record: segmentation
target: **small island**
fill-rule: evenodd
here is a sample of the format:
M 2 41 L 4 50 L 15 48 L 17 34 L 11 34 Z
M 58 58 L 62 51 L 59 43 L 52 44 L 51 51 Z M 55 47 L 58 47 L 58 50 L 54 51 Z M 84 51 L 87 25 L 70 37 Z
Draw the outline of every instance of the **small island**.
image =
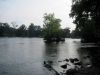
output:
M 60 26 L 61 26 L 60 21 L 61 23 L 61 20 L 57 18 L 56 19 L 54 14 L 49 14 L 45 13 L 44 16 L 44 23 L 43 28 L 44 38 L 45 42 L 56 42 L 65 41 L 65 37 L 63 35 L 62 37 L 62 32 Z

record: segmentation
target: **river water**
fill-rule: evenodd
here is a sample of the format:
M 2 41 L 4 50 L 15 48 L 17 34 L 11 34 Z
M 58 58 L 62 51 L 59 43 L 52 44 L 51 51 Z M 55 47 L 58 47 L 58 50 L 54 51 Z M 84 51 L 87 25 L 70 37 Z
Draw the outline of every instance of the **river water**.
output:
M 60 67 L 57 65 L 59 65 L 58 61 L 60 61 L 66 58 L 80 58 L 80 54 L 82 56 L 83 53 L 88 54 L 87 50 L 86 50 L 82 52 L 79 51 L 80 47 L 85 46 L 92 46 L 88 44 L 84 44 L 86 45 L 80 43 L 80 39 L 66 39 L 66 41 L 65 42 L 55 43 L 48 44 L 44 43 L 43 39 L 41 38 L 0 38 L 0 75 L 48 75 L 46 74 L 50 75 L 54 75 L 52 73 L 47 70 L 47 69 L 43 67 L 43 62 L 46 61 L 53 61 L 53 66 L 57 67 L 55 68 Z

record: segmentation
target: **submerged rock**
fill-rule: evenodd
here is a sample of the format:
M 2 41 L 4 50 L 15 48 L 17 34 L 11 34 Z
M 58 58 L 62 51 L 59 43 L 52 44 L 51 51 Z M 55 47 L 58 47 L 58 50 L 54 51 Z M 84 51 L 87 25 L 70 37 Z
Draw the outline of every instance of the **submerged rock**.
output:
M 60 67 L 64 69 L 68 68 L 67 67 L 66 63 L 65 65 L 61 65 Z
M 51 64 L 50 63 L 52 62 L 44 61 L 44 65 L 43 63 L 44 67 L 45 67 L 49 70 L 53 69 L 52 68 Z
M 64 61 L 69 62 L 69 59 L 65 59 Z

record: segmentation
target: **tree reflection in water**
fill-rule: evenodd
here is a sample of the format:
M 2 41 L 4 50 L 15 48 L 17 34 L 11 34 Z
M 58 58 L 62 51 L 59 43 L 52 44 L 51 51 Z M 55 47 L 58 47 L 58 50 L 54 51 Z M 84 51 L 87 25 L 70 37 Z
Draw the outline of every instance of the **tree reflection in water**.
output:
M 82 74 L 87 75 L 99 75 L 99 72 L 98 72 L 100 68 L 100 63 L 99 65 L 100 59 L 99 60 L 100 52 L 100 47 L 94 46 L 90 46 L 88 47 L 87 45 L 83 47 L 81 43 L 81 46 L 76 50 L 77 52 L 75 53 L 78 53 L 78 56 L 74 57 L 72 56 L 68 58 L 66 56 L 66 60 L 64 56 L 64 60 L 59 60 L 59 62 L 56 61 L 59 59 L 59 52 L 61 57 L 61 52 L 59 51 L 62 51 L 62 47 L 63 49 L 62 45 L 54 43 L 50 44 L 45 44 L 44 59 L 45 64 L 48 64 L 49 63 L 49 67 L 51 67 L 51 69 L 59 74 L 68 75 L 84 75 Z M 75 45 L 70 45 L 72 46 L 66 45 L 67 48 L 65 49 L 70 51 L 69 52 L 69 53 L 64 53 L 67 54 L 72 55 L 74 54 L 69 54 L 71 50 L 72 48 L 69 47 L 73 46 L 77 46 Z M 53 68 L 55 67 L 52 66 L 55 66 L 63 68 L 64 69 L 63 71 L 65 72 L 59 72 L 60 70 L 59 71 Z M 61 65 L 57 64 L 59 63 L 63 63 L 61 62 L 66 62 L 65 64 Z M 66 66 L 74 66 L 74 68 L 69 68 Z M 71 42 L 71 43 L 76 44 L 75 42 Z M 52 63 L 51 65 L 50 63 L 51 61 Z M 78 57 L 80 58 L 77 58 Z M 72 64 L 69 64 L 70 63 Z
M 54 62 L 57 62 L 59 51 L 59 47 L 58 49 L 59 44 L 55 43 L 46 43 L 45 45 L 44 56 L 44 60 L 47 61 L 52 61 L 55 66 Z

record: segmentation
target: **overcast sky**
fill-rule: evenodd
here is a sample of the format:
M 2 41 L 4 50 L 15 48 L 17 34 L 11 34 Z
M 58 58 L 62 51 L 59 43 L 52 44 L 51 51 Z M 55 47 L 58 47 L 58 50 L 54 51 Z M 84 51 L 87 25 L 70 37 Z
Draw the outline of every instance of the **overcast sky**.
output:
M 46 13 L 54 13 L 56 18 L 60 18 L 62 20 L 61 25 L 62 28 L 69 27 L 71 28 L 71 30 L 75 28 L 75 25 L 71 22 L 73 21 L 69 16 L 69 15 L 71 8 L 71 0 L 0 0 L 0 22 L 6 22 L 10 23 L 14 21 L 15 22 L 17 23 L 15 24 L 24 24 L 28 26 L 31 23 L 35 23 L 33 24 L 43 26 L 43 14 Z

